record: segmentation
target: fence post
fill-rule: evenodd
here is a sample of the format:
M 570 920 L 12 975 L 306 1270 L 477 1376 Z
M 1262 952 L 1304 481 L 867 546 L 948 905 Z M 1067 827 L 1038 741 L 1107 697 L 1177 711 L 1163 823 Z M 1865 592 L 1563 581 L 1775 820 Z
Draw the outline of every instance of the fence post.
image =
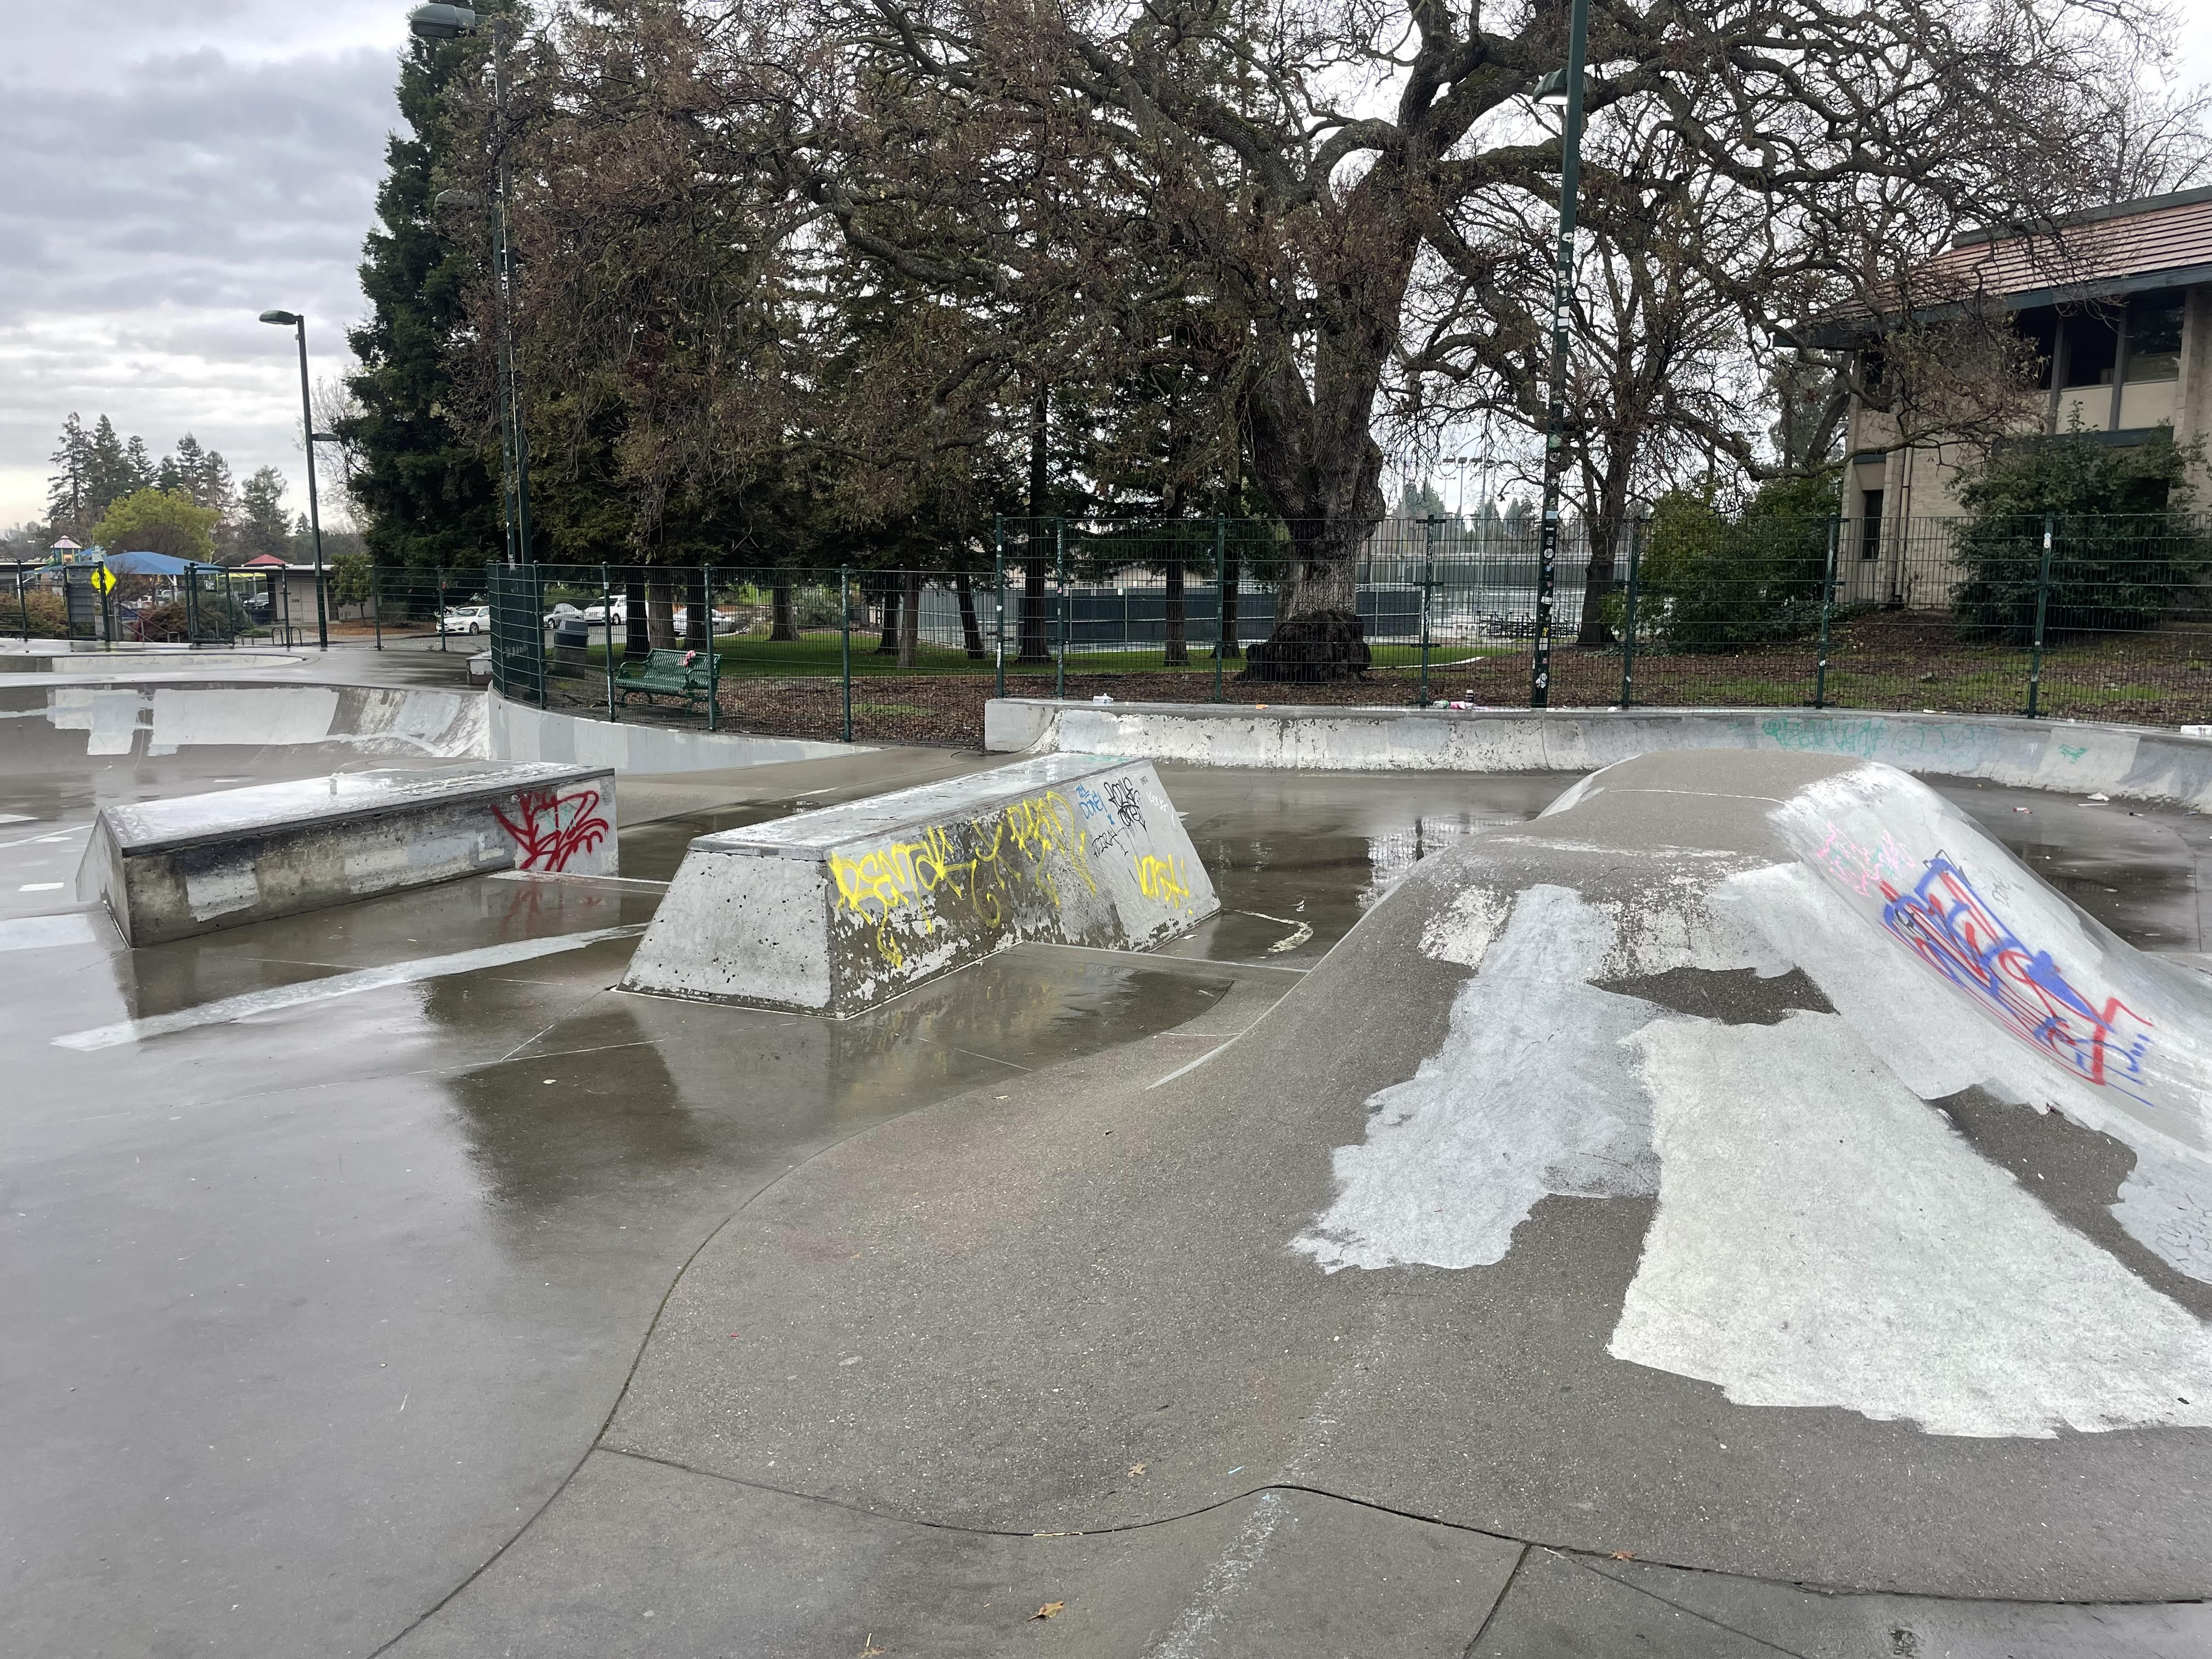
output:
M 1825 708 L 1826 679 L 1829 666 L 1833 591 L 1836 581 L 1840 519 L 1838 515 L 1829 516 L 1827 540 L 1820 604 L 1815 691 L 1813 705 L 1816 710 Z
M 1224 702 L 1224 661 L 1229 637 L 1229 623 L 1231 608 L 1228 593 L 1228 572 L 1225 557 L 1225 516 L 1217 514 L 1215 520 L 1215 558 L 1217 599 L 1217 645 L 1215 654 L 1213 702 Z
M 529 623 L 532 636 L 539 705 L 541 709 L 550 707 L 550 665 L 544 617 L 544 582 L 542 566 L 533 562 L 525 567 L 528 572 Z M 496 628 L 496 615 L 495 611 L 495 635 Z
M 1005 553 L 1004 514 L 994 515 L 994 584 L 995 696 L 1002 700 L 1006 695 L 1005 647 L 1006 640 L 1005 617 Z
M 1633 666 L 1637 640 L 1637 608 L 1640 574 L 1640 556 L 1643 520 L 1632 515 L 1629 526 L 1630 545 L 1622 635 L 1622 675 L 1619 702 L 1624 709 L 1632 705 Z
M 1425 518 L 1425 553 L 1420 612 L 1419 668 L 1419 707 L 1425 709 L 1431 702 L 1430 675 L 1431 630 L 1431 610 L 1435 574 L 1434 569 L 1437 525 L 1434 518 Z M 1380 621 L 1379 595 L 1376 618 Z
M 2045 514 L 2033 629 L 2027 714 L 2028 719 L 2039 717 L 2039 694 L 2044 654 L 2047 605 L 2055 537 L 2055 513 Z
M 439 567 L 435 579 L 435 605 L 434 617 L 439 649 L 443 652 L 447 649 L 446 638 L 444 592 L 445 588 L 442 567 Z M 288 575 L 286 583 L 288 629 L 289 633 L 289 604 L 290 587 Z
M 617 695 L 614 640 L 611 583 L 608 566 L 603 562 L 601 566 L 603 629 L 605 635 L 605 661 L 608 717 L 611 722 L 618 720 Z
M 718 730 L 719 702 L 719 653 L 714 642 L 712 592 L 711 562 L 702 565 L 702 603 L 705 614 L 705 634 L 708 659 L 708 730 L 711 732 Z
M 18 564 L 15 568 L 15 578 L 24 640 L 27 642 L 32 636 L 30 630 L 31 627 L 27 605 L 27 591 L 25 586 L 21 564 Z
M 381 652 L 380 605 L 381 574 L 382 566 L 371 565 L 371 597 L 373 623 L 375 630 L 375 650 Z
M 1055 516 L 1055 591 L 1059 638 L 1055 667 L 1055 700 L 1065 700 L 1066 664 L 1068 631 L 1065 529 L 1065 516 Z
M 839 575 L 841 629 L 841 668 L 842 695 L 842 740 L 848 744 L 853 741 L 850 623 L 850 567 L 841 567 Z

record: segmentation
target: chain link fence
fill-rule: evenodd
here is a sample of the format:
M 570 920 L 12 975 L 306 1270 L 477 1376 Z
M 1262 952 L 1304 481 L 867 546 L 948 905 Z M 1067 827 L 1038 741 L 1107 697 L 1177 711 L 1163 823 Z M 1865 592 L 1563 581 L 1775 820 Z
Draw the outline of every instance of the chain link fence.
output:
M 1530 520 L 1389 520 L 1370 528 L 1341 570 L 1340 609 L 1357 618 L 1352 661 L 1308 663 L 1267 652 L 1279 616 L 1310 610 L 1320 540 L 1310 527 L 1262 520 L 999 520 L 990 538 L 932 568 L 550 564 L 374 575 L 367 620 L 383 646 L 490 652 L 493 681 L 503 695 L 579 714 L 829 739 L 981 744 L 985 703 L 994 696 L 1148 701 L 1527 708 L 1541 616 L 1538 526 Z M 2169 514 L 2124 518 L 1884 520 L 1701 518 L 1630 526 L 1609 556 L 1597 558 L 1570 526 L 1553 574 L 1551 706 L 1850 707 L 2183 724 L 2212 720 L 2212 520 Z

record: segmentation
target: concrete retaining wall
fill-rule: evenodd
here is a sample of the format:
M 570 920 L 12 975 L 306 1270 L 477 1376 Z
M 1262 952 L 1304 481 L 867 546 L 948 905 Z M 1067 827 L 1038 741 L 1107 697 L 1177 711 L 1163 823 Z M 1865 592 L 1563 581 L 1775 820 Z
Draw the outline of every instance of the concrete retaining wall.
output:
M 1026 939 L 1140 950 L 1174 936 L 1219 908 L 1207 877 L 1149 762 L 1053 756 L 694 841 L 634 958 L 624 989 L 849 1017 L 933 977 Z
M 584 718 L 532 708 L 486 693 L 489 755 L 500 760 L 562 762 L 604 766 L 618 772 L 656 773 L 710 770 L 809 760 L 866 751 L 864 745 L 777 738 L 738 732 L 710 732 Z
M 101 809 L 77 876 L 78 898 L 107 904 L 127 942 L 137 947 L 489 871 L 519 868 L 608 875 L 618 872 L 613 776 L 604 768 L 483 765 L 426 771 L 383 769 Z
M 2212 741 L 2160 728 L 2005 718 L 1841 710 L 1679 709 L 1501 711 L 1194 704 L 1095 704 L 1006 699 L 987 707 L 987 747 L 995 750 L 1131 755 L 1188 763 L 1251 768 L 1493 773 L 1533 770 L 1588 771 L 1647 752 L 1699 749 L 1786 751 L 1881 761 L 1908 772 L 2138 799 L 2179 802 L 2212 809 Z

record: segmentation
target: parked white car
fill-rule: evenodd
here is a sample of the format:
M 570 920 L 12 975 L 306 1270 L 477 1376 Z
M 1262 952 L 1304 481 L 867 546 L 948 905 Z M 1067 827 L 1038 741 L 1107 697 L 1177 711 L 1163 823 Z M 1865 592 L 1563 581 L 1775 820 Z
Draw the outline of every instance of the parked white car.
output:
M 450 607 L 441 617 L 439 629 L 441 634 L 476 635 L 489 632 L 490 626 L 489 605 Z
M 586 614 L 577 607 L 566 602 L 558 602 L 544 617 L 544 626 L 550 629 L 557 626 L 562 622 L 573 619 L 582 619 Z
M 604 625 L 608 620 L 609 605 L 601 604 L 586 606 L 581 612 L 581 618 L 587 625 Z M 617 598 L 611 602 L 612 622 L 619 626 L 626 623 L 626 600 Z

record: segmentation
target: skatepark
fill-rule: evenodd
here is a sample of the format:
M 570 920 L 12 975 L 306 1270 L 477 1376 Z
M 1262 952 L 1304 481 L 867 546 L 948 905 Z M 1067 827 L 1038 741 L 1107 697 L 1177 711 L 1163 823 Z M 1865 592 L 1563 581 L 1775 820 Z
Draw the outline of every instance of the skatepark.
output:
M 2212 741 L 2126 727 L 1946 717 L 1488 714 L 994 703 L 991 754 L 729 738 L 683 746 L 490 704 L 441 663 L 359 660 L 0 674 L 0 969 L 7 1038 L 4 1649 L 29 1654 L 2179 1655 L 2212 1651 L 2201 1495 L 2212 1476 Z

